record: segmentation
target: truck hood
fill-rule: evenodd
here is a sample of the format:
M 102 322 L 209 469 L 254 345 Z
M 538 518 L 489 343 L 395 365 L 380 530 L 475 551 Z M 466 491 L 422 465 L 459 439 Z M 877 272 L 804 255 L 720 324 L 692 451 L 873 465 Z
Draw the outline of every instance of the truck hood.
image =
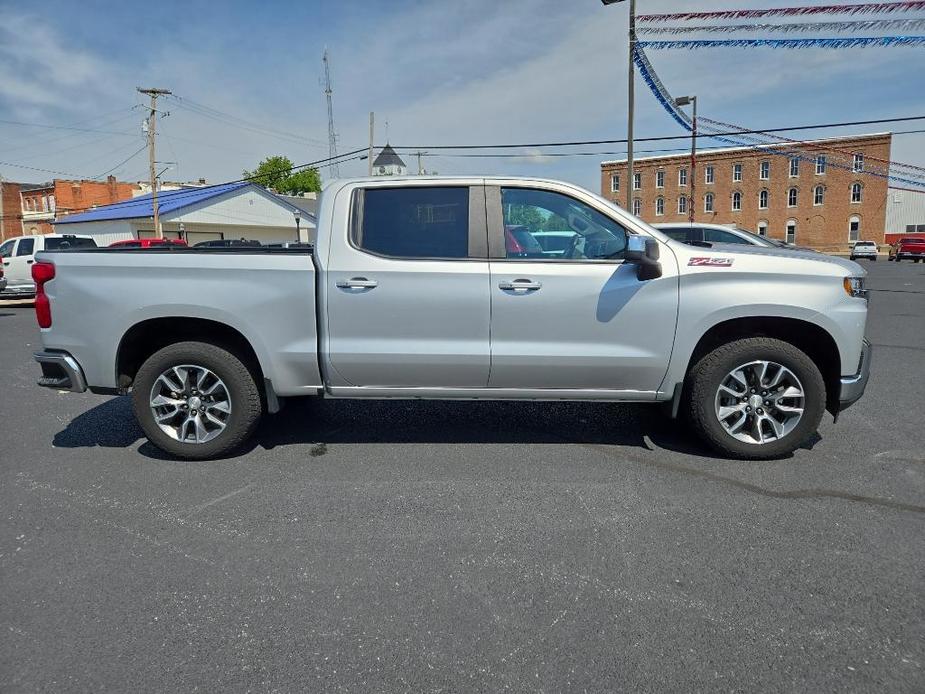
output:
M 717 257 L 739 259 L 751 270 L 758 271 L 762 269 L 762 260 L 766 259 L 769 264 L 773 263 L 776 269 L 780 269 L 780 264 L 789 261 L 797 265 L 790 270 L 796 270 L 798 265 L 801 272 L 814 272 L 812 266 L 816 268 L 815 272 L 821 274 L 851 276 L 866 276 L 867 272 L 862 266 L 853 261 L 813 251 L 754 246 L 741 244 L 727 244 L 715 243 L 710 247 L 690 246 L 676 241 L 669 244 L 678 258 L 681 265 L 690 265 L 690 258 Z

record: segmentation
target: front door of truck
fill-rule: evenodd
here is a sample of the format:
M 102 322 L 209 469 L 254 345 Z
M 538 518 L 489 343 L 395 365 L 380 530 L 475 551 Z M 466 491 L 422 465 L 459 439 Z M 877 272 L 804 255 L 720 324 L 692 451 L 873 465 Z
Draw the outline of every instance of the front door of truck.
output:
M 325 277 L 327 348 L 330 383 L 335 386 L 463 388 L 484 388 L 488 382 L 490 302 L 484 193 L 483 186 L 453 185 L 445 181 L 395 185 L 385 182 L 352 190 L 350 202 L 350 219 L 346 229 L 333 228 Z
M 634 265 L 622 263 L 629 232 L 604 206 L 598 206 L 567 188 L 530 186 L 512 181 L 510 186 L 486 187 L 491 271 L 491 363 L 490 387 L 532 389 L 598 389 L 643 392 L 656 391 L 666 373 L 674 338 L 678 304 L 677 262 L 669 251 L 662 251 L 662 277 L 640 282 Z M 532 250 L 524 234 L 547 235 L 551 232 L 570 235 L 570 241 L 558 256 Z

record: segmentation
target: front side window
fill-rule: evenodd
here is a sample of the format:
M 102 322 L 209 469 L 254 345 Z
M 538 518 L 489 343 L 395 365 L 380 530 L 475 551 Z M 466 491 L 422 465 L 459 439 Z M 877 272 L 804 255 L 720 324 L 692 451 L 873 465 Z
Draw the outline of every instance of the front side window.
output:
M 635 216 L 639 216 L 641 213 L 641 200 L 638 198 L 634 198 L 632 203 L 633 213 Z
M 678 214 L 687 214 L 687 198 L 683 196 L 678 198 L 677 206 Z
M 824 202 L 824 186 L 819 185 L 815 187 L 814 192 L 814 205 L 822 205 Z
M 707 227 L 703 228 L 704 241 L 716 243 L 749 244 L 747 240 L 731 232 Z
M 730 208 L 734 211 L 741 211 L 741 201 L 742 195 L 740 191 L 735 191 L 732 195 L 732 208 Z
M 786 228 L 786 242 L 791 244 L 795 243 L 796 233 L 796 222 L 793 220 L 788 220 Z
M 713 212 L 714 206 L 714 197 L 712 193 L 709 193 L 704 196 L 704 211 L 708 213 Z
M 862 200 L 862 191 L 863 187 L 861 183 L 856 182 L 851 185 L 851 203 L 860 203 Z
M 714 184 L 714 168 L 711 164 L 705 167 L 705 184 Z
M 733 175 L 732 177 L 734 182 L 740 182 L 742 179 L 742 163 L 735 163 L 733 166 Z
M 619 192 L 620 188 L 620 178 L 619 174 L 611 174 L 611 192 Z
M 360 191 L 356 206 L 352 241 L 361 249 L 379 255 L 402 258 L 464 258 L 468 257 L 469 191 L 468 187 L 446 187 L 411 186 L 402 188 L 371 188 Z
M 798 192 L 796 188 L 790 188 L 788 191 L 788 207 L 797 207 L 797 202 Z
M 687 168 L 680 168 L 678 172 L 678 186 L 687 186 L 687 180 L 688 172 Z
M 664 198 L 659 196 L 656 200 L 656 216 L 660 216 L 664 215 Z
M 861 153 L 855 153 L 853 156 L 853 163 L 852 170 L 855 172 L 860 172 L 864 170 L 864 155 Z
M 13 253 L 13 249 L 16 242 L 15 240 L 10 240 L 0 245 L 0 258 L 9 258 Z M 914 226 L 913 229 L 914 232 Z
M 626 248 L 627 232 L 619 223 L 591 207 L 569 196 L 555 192 L 528 188 L 501 188 L 507 259 L 578 260 L 622 259 Z M 512 235 L 517 242 L 513 249 L 511 242 Z
M 16 250 L 16 257 L 33 255 L 35 242 L 35 239 L 31 238 L 22 238 Z
M 767 209 L 769 200 L 769 194 L 767 190 L 761 190 L 759 194 L 759 209 Z
M 799 166 L 800 162 L 798 157 L 794 157 L 790 159 L 789 166 L 789 177 L 799 177 Z
M 634 173 L 633 178 L 633 190 L 637 190 L 641 189 L 641 173 Z
M 816 175 L 822 175 L 826 173 L 826 169 L 827 161 L 825 155 L 817 155 L 815 162 L 815 171 Z
M 760 180 L 768 180 L 770 175 L 770 161 L 760 161 Z
M 849 241 L 858 241 L 860 234 L 860 218 L 856 216 L 852 216 L 849 220 Z
M 665 184 L 665 171 L 656 171 L 656 188 L 663 188 Z

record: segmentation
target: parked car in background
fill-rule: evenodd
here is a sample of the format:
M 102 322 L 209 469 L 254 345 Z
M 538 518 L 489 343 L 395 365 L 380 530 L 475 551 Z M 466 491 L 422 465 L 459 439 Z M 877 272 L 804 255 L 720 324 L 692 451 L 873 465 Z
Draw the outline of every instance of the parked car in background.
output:
M 2 263 L 0 263 L 0 294 L 4 291 L 7 285 L 7 281 L 2 267 Z M 2 257 L 0 257 L 0 261 L 2 261 Z
M 197 242 L 193 247 L 198 248 L 220 248 L 243 247 L 261 247 L 262 245 L 259 241 L 247 239 L 221 239 Z
M 910 259 L 917 263 L 925 257 L 925 238 L 914 237 L 900 238 L 891 247 L 889 253 L 888 260 L 898 262 L 904 259 Z
M 44 349 L 34 355 L 42 370 L 40 385 L 60 390 L 131 393 L 134 412 L 149 441 L 176 457 L 199 459 L 228 455 L 252 435 L 263 412 L 278 412 L 281 398 L 300 396 L 371 399 L 559 400 L 665 402 L 674 417 L 681 411 L 701 437 L 724 456 L 761 459 L 789 454 L 814 434 L 826 408 L 835 415 L 863 395 L 871 362 L 871 346 L 863 339 L 868 309 L 864 269 L 847 259 L 743 244 L 694 247 L 677 242 L 599 196 L 564 182 L 523 178 L 413 176 L 333 181 L 322 194 L 315 251 L 244 247 L 234 254 L 203 246 L 179 253 L 96 251 L 43 254 L 32 269 L 40 288 L 35 307 Z M 537 246 L 519 236 L 561 224 L 572 236 L 560 257 L 536 256 Z
M 878 248 L 876 243 L 872 241 L 856 241 L 852 247 L 850 254 L 850 260 L 855 260 L 861 258 L 865 258 L 871 260 L 876 261 L 878 256 Z
M 187 247 L 186 241 L 177 239 L 155 238 L 143 238 L 141 239 L 131 239 L 119 241 L 109 244 L 109 248 L 145 248 L 171 246 L 178 246 Z
M 811 251 L 812 249 L 793 245 L 781 240 L 759 235 L 737 227 L 731 227 L 719 224 L 683 222 L 679 223 L 658 223 L 653 226 L 672 238 L 690 245 L 701 246 L 715 243 L 738 244 L 752 245 L 761 247 Z
M 32 278 L 31 271 L 35 254 L 44 250 L 84 249 L 97 247 L 95 240 L 89 236 L 49 234 L 45 235 L 29 235 L 12 238 L 0 245 L 0 256 L 7 281 L 6 294 L 5 298 L 16 296 L 30 297 L 35 295 L 35 283 Z

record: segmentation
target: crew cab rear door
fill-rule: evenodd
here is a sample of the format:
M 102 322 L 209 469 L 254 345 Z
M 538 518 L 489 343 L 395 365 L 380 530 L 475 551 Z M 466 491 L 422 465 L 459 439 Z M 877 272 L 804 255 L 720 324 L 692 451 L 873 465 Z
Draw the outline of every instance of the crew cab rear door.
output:
M 662 277 L 640 282 L 636 266 L 623 263 L 629 231 L 610 209 L 569 187 L 512 180 L 509 185 L 486 186 L 491 274 L 491 372 L 489 386 L 499 388 L 631 391 L 638 394 L 657 390 L 666 372 L 674 339 L 678 304 L 677 263 L 667 246 L 662 252 Z M 553 231 L 572 234 L 572 241 L 559 257 L 513 251 L 504 243 L 505 231 L 512 226 L 538 233 Z
M 332 387 L 441 388 L 484 388 L 488 381 L 490 357 L 489 346 L 490 303 L 484 187 L 442 180 L 368 183 L 350 192 L 350 218 L 345 228 L 333 227 L 325 281 L 328 364 L 333 367 L 328 379 Z

